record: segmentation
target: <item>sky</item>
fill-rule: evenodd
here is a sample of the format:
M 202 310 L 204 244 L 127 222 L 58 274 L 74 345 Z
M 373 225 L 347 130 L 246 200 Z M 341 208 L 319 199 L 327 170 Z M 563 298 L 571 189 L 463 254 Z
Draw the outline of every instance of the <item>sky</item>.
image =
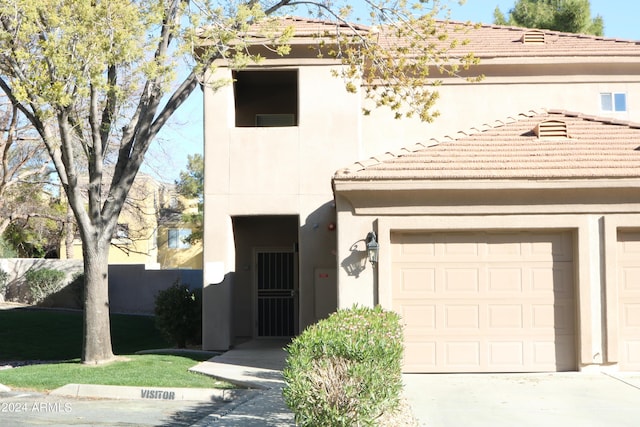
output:
M 196 89 L 185 103 L 180 107 L 154 143 L 143 168 L 144 172 L 148 173 L 165 182 L 174 182 L 179 176 L 179 172 L 186 169 L 187 161 L 187 156 L 203 152 L 203 117 L 202 94 L 201 89 Z M 640 25 L 636 24 L 640 13 L 640 0 L 591 0 L 591 8 L 592 16 L 599 15 L 603 16 L 605 27 L 605 37 L 635 40 L 640 40 Z M 456 0 L 451 0 L 451 20 L 479 22 L 491 24 L 493 20 L 493 11 L 497 5 L 506 16 L 516 0 L 468 0 L 460 7 Z
M 640 2 L 637 0 L 591 0 L 591 8 L 592 16 L 600 15 L 603 17 L 605 25 L 605 36 L 609 37 L 625 39 L 640 40 L 640 27 L 637 23 L 637 18 L 640 12 Z M 513 7 L 515 0 L 467 0 L 462 6 L 458 6 L 452 2 L 452 19 L 457 20 L 465 21 L 469 20 L 475 22 L 492 23 L 493 19 L 493 12 L 496 6 L 500 7 L 501 11 L 507 16 L 509 10 Z

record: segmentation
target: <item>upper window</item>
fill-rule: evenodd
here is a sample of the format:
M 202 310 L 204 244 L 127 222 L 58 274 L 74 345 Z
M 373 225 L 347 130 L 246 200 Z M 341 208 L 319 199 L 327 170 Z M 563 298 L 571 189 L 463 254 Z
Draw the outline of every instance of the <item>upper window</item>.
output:
M 237 71 L 233 72 L 234 86 L 236 127 L 275 127 L 298 126 L 298 72 L 294 70 L 273 70 L 271 71 Z
M 606 93 L 600 93 L 601 110 L 607 112 L 626 112 L 627 108 L 626 93 L 620 93 L 606 92 Z
M 171 249 L 187 249 L 191 247 L 190 243 L 186 240 L 191 234 L 191 229 L 179 229 L 168 229 L 168 247 Z

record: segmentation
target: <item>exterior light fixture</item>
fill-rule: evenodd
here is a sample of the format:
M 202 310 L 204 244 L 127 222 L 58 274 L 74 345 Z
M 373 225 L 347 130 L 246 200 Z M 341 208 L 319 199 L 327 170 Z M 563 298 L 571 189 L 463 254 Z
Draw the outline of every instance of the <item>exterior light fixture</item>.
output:
M 379 245 L 376 234 L 374 231 L 368 233 L 366 239 L 366 243 L 367 255 L 369 260 L 372 265 L 376 265 L 378 261 Z

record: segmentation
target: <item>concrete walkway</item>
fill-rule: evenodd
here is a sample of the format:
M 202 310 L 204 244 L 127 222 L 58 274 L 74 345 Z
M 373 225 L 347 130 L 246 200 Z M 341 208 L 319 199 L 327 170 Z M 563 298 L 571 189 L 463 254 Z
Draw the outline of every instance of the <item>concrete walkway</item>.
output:
M 516 374 L 412 374 L 402 375 L 405 384 L 404 393 L 420 426 L 437 427 L 465 427 L 528 426 L 563 427 L 577 425 L 584 427 L 636 427 L 640 418 L 640 373 L 572 373 Z M 288 341 L 255 340 L 247 342 L 192 368 L 193 371 L 225 380 L 246 388 L 228 392 L 235 395 L 215 399 L 227 402 L 192 425 L 199 427 L 214 426 L 237 427 L 262 427 L 266 426 L 295 427 L 293 414 L 285 405 L 282 395 L 284 384 L 282 374 L 286 353 L 283 349 Z M 162 392 L 174 392 L 177 398 L 181 392 L 177 389 L 163 389 Z M 84 394 L 72 387 L 72 395 Z M 209 394 L 204 400 L 213 400 Z M 132 393 L 141 393 L 139 388 Z
M 266 426 L 289 427 L 295 426 L 293 413 L 287 408 L 282 396 L 282 389 L 284 385 L 282 374 L 286 353 L 283 349 L 289 342 L 278 340 L 253 340 L 237 346 L 221 355 L 196 365 L 191 370 L 231 382 L 240 386 L 254 389 L 255 392 L 235 401 L 226 407 L 224 411 L 209 415 L 194 425 L 198 427 L 213 426 L 238 427 L 262 427 Z
M 635 427 L 640 425 L 640 373 L 590 373 L 570 372 L 564 373 L 521 374 L 416 374 L 404 375 L 405 393 L 421 426 L 438 427 L 485 427 L 508 426 L 531 427 L 565 427 L 569 426 L 592 427 Z
M 590 373 L 570 372 L 565 373 L 516 374 L 403 374 L 404 394 L 420 426 L 437 427 L 465 427 L 528 426 L 563 427 L 577 425 L 584 427 L 636 427 L 640 418 L 640 373 Z M 284 403 L 282 396 L 283 381 L 281 372 L 286 355 L 283 349 L 287 342 L 257 340 L 248 342 L 208 361 L 199 364 L 191 369 L 255 390 L 254 394 L 236 400 L 224 409 L 225 413 L 214 413 L 200 421 L 196 426 L 256 427 L 261 426 L 295 426 L 293 415 Z

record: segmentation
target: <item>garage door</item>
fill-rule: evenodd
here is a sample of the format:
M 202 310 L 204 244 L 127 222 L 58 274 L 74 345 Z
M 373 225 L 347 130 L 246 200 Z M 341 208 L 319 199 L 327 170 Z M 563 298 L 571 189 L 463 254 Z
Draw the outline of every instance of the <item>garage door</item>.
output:
M 573 243 L 571 232 L 521 232 L 501 233 L 470 232 L 466 233 L 392 233 L 392 308 L 402 315 L 405 326 L 405 372 L 539 372 L 576 370 Z
M 618 268 L 619 324 L 619 343 L 620 369 L 627 370 L 640 370 L 640 231 L 618 231 Z

